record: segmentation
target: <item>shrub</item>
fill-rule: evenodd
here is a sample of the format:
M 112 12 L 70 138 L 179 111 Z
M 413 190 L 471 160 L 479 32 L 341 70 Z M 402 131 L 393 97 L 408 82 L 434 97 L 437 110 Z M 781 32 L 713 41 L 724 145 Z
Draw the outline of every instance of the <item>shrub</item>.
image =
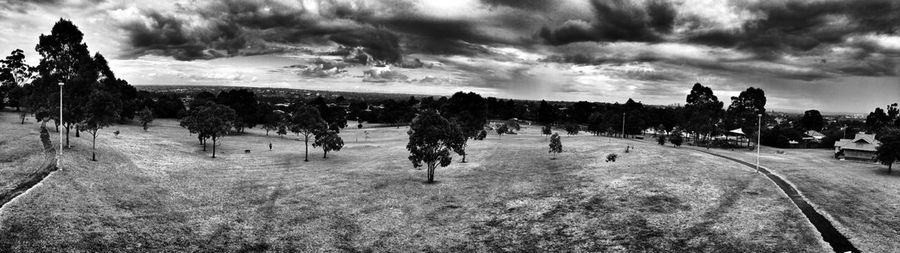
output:
M 660 145 L 664 145 L 666 141 L 666 136 L 661 134 L 657 136 L 657 143 Z
M 677 147 L 679 147 L 681 146 L 683 142 L 683 138 L 680 131 L 677 131 L 673 132 L 671 137 L 669 137 L 669 141 L 674 145 Z
M 613 153 L 609 154 L 608 154 L 606 158 L 606 162 L 615 162 L 617 158 L 617 154 Z

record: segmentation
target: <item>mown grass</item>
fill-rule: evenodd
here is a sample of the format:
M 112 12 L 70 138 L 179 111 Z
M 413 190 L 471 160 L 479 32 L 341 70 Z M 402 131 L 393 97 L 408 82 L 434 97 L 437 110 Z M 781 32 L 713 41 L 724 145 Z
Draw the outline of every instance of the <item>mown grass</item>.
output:
M 98 137 L 99 162 L 90 162 L 87 138 L 75 139 L 75 147 L 64 156 L 63 169 L 11 206 L 0 219 L 0 249 L 19 251 L 47 250 L 128 251 L 447 251 L 596 251 L 819 252 L 827 250 L 804 218 L 772 184 L 738 164 L 684 150 L 640 144 L 630 153 L 624 154 L 625 142 L 589 136 L 563 137 L 564 153 L 556 160 L 550 160 L 546 141 L 537 127 L 525 129 L 521 134 L 470 142 L 468 162 L 438 169 L 435 184 L 424 184 L 424 171 L 413 169 L 406 157 L 406 128 L 347 129 L 341 133 L 347 146 L 323 160 L 320 150 L 311 151 L 310 162 L 303 163 L 302 143 L 291 138 L 267 137 L 260 130 L 224 138 L 216 159 L 211 159 L 188 133 L 171 120 L 158 120 L 147 133 L 136 126 L 113 126 Z M 605 163 L 605 155 L 614 152 L 621 155 L 617 163 Z M 110 133 L 116 129 L 122 132 L 117 139 Z M 269 140 L 276 149 L 268 151 Z M 370 132 L 367 141 L 361 131 Z
M 779 149 L 762 147 L 760 163 L 789 181 L 824 215 L 858 248 L 864 252 L 895 252 L 900 250 L 900 173 L 896 172 L 888 174 L 885 166 L 866 161 L 841 161 L 833 158 L 833 151 L 826 149 Z M 733 151 L 712 149 L 714 151 L 740 158 L 755 163 L 756 151 L 740 150 Z
M 8 113 L 0 113 L 0 204 L 6 203 L 42 178 L 50 172 L 49 163 L 53 162 L 52 154 L 45 154 L 39 140 L 39 133 L 36 122 L 30 121 L 23 125 L 16 114 Z

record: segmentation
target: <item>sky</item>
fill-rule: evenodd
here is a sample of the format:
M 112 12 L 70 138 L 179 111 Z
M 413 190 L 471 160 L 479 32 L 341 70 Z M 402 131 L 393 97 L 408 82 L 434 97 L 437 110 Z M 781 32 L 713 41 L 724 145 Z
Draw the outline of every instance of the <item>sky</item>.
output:
M 863 113 L 900 100 L 900 1 L 892 0 L 670 0 L 572 0 L 552 1 L 530 0 L 247 0 L 198 1 L 194 0 L 146 1 L 110 0 L 0 0 L 0 53 L 23 48 L 31 65 L 40 59 L 34 49 L 41 34 L 48 34 L 56 21 L 67 18 L 79 27 L 91 52 L 104 54 L 117 76 L 135 85 L 218 85 L 446 95 L 459 91 L 473 91 L 489 97 L 606 102 L 623 102 L 630 98 L 648 104 L 683 104 L 694 82 L 709 86 L 727 106 L 731 97 L 752 86 L 764 89 L 771 109 Z M 388 75 L 365 76 L 374 66 L 343 61 L 348 52 L 367 55 L 376 61 L 395 62 Z M 399 62 L 414 63 L 417 59 L 424 67 L 398 68 Z M 325 71 L 336 65 L 339 71 Z

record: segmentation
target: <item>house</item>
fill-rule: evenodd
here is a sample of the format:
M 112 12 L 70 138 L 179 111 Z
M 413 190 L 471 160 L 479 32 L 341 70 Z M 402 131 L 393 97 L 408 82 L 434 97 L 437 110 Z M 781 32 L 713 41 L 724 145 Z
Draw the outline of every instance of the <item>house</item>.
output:
M 813 130 L 809 130 L 804 133 L 804 135 L 803 140 L 809 142 L 817 142 L 815 143 L 821 142 L 821 140 L 825 137 L 827 137 L 825 135 L 817 131 Z
M 875 158 L 875 153 L 877 148 L 881 143 L 875 139 L 875 134 L 869 134 L 859 133 L 852 139 L 842 139 L 835 143 L 835 155 L 842 153 L 845 158 L 855 159 L 872 160 Z

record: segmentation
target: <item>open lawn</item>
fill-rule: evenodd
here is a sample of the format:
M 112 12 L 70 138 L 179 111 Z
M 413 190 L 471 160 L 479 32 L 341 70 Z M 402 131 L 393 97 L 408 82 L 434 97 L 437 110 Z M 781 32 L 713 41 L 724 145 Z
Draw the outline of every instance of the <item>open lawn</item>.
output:
M 886 166 L 867 161 L 838 160 L 833 158 L 833 151 L 826 149 L 777 149 L 763 146 L 760 160 L 761 164 L 791 182 L 824 215 L 858 248 L 864 252 L 897 252 L 900 248 L 900 171 L 895 171 L 888 175 Z M 712 149 L 711 151 L 739 158 L 755 164 L 756 151 L 740 150 L 733 151 Z
M 0 113 L 0 204 L 4 204 L 39 180 L 53 168 L 47 168 L 54 163 L 53 154 L 44 154 L 42 146 L 39 140 L 39 131 L 38 124 L 31 118 L 22 126 L 17 114 L 7 113 Z
M 557 160 L 550 160 L 547 137 L 539 135 L 539 127 L 527 127 L 518 135 L 489 135 L 485 141 L 469 141 L 467 164 L 455 163 L 437 170 L 435 184 L 425 184 L 425 171 L 413 169 L 408 159 L 406 128 L 355 128 L 355 123 L 341 133 L 346 147 L 323 160 L 321 150 L 311 148 L 310 162 L 303 162 L 303 143 L 293 135 L 283 138 L 266 136 L 260 129 L 251 129 L 246 135 L 224 137 L 215 160 L 200 148 L 195 137 L 172 120 L 156 120 L 147 133 L 135 125 L 117 125 L 100 131 L 97 162 L 90 162 L 90 138 L 72 138 L 74 147 L 63 156 L 63 167 L 23 197 L 9 204 L 0 219 L 0 251 L 348 251 L 598 251 L 647 252 L 670 251 L 735 252 L 820 252 L 831 251 L 797 209 L 772 183 L 737 163 L 689 150 L 583 135 L 562 137 L 564 151 Z M 37 125 L 13 125 L 4 119 L 0 124 L 19 133 L 36 133 Z M 616 163 L 604 162 L 607 153 L 619 153 Z M 39 145 L 35 136 L 15 145 Z M 623 153 L 627 144 L 637 146 L 629 153 Z M 896 203 L 883 198 L 873 203 Z M 118 139 L 111 132 L 121 130 Z M 275 150 L 268 150 L 270 140 Z

